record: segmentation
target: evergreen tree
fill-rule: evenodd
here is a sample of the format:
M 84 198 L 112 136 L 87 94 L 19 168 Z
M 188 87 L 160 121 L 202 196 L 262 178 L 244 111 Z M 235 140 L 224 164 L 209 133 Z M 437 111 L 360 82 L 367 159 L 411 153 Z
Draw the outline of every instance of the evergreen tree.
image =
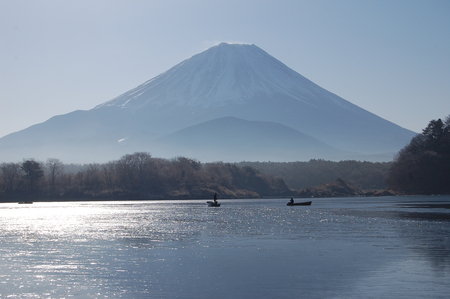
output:
M 390 188 L 395 191 L 407 194 L 443 194 L 450 193 L 450 116 L 448 116 L 444 122 L 440 119 L 431 121 L 422 133 L 413 138 L 410 143 L 397 154 L 388 177 L 388 183 Z
M 24 172 L 24 176 L 23 177 L 27 184 L 28 190 L 30 191 L 34 191 L 37 189 L 38 183 L 43 177 L 44 176 L 44 172 L 41 164 L 31 159 L 30 160 L 26 160 L 22 163 L 21 168 Z

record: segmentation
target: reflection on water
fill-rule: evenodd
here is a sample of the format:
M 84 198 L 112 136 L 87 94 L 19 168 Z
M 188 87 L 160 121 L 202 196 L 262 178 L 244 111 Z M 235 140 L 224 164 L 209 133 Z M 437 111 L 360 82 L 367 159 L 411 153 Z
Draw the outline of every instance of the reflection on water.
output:
M 0 251 L 1 255 L 0 276 L 0 298 L 134 298 L 232 298 L 239 297 L 294 298 L 346 298 L 407 298 L 416 297 L 446 298 L 450 288 L 447 284 L 450 273 L 450 211 L 446 207 L 450 202 L 450 197 L 425 198 L 421 197 L 315 199 L 308 207 L 287 207 L 284 199 L 250 200 L 222 200 L 221 208 L 208 208 L 203 201 L 36 203 L 32 205 L 0 204 Z M 432 199 L 433 205 L 423 203 Z

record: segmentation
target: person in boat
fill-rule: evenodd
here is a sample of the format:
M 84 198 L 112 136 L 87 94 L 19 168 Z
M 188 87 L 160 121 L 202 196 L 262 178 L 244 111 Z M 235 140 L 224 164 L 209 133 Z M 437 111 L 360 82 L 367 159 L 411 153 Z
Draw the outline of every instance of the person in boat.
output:
M 215 193 L 214 196 L 214 204 L 217 204 L 217 193 Z
M 289 202 L 290 204 L 294 204 L 294 201 L 292 197 Z

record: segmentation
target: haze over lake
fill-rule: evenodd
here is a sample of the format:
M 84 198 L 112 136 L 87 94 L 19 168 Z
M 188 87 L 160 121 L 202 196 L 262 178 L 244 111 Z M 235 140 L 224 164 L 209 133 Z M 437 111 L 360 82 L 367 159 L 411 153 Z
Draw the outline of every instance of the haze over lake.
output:
M 203 200 L 166 201 L 35 203 L 30 205 L 0 204 L 1 243 L 0 288 L 3 298 L 283 298 L 447 298 L 450 290 L 448 283 L 450 275 L 450 196 L 428 197 L 408 197 L 314 199 L 311 206 L 286 207 L 287 199 L 240 200 L 220 200 L 221 208 L 208 208 Z

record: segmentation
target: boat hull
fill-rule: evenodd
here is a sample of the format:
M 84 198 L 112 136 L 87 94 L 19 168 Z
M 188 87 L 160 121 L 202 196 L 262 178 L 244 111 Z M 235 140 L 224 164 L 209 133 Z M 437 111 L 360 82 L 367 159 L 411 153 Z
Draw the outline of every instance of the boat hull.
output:
M 306 201 L 308 202 L 292 203 L 287 203 L 288 206 L 306 206 L 311 205 L 312 201 Z

